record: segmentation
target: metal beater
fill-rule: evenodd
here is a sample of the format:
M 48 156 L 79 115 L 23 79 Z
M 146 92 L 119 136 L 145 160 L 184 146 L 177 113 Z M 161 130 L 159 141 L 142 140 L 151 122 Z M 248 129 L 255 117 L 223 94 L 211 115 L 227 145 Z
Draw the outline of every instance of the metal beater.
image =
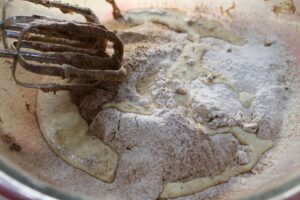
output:
M 122 66 L 123 52 L 124 54 L 123 44 L 116 34 L 110 31 L 100 23 L 95 14 L 89 8 L 83 8 L 56 1 L 42 0 L 23 0 L 33 3 L 42 5 L 46 7 L 53 7 L 58 8 L 64 13 L 69 13 L 73 12 L 85 16 L 86 22 L 71 21 L 58 19 L 39 15 L 6 17 L 7 8 L 11 0 L 5 0 L 3 4 L 2 20 L 0 26 L 2 30 L 2 39 L 5 50 L 0 50 L 0 57 L 13 58 L 12 69 L 12 75 L 17 84 L 29 88 L 36 88 L 47 92 L 51 91 L 55 92 L 61 90 L 75 91 L 82 90 L 92 90 L 98 86 L 103 82 L 116 82 L 124 80 L 127 74 L 126 69 Z M 74 83 L 63 84 L 53 83 L 29 83 L 20 81 L 16 75 L 16 70 L 18 65 L 31 72 L 42 75 L 55 76 L 68 79 L 76 79 L 81 81 Z M 120 13 L 113 0 L 108 0 L 114 8 L 114 16 L 121 17 Z M 113 54 L 109 55 L 106 51 L 108 41 L 112 42 Z M 11 47 L 8 44 L 8 39 L 13 39 Z

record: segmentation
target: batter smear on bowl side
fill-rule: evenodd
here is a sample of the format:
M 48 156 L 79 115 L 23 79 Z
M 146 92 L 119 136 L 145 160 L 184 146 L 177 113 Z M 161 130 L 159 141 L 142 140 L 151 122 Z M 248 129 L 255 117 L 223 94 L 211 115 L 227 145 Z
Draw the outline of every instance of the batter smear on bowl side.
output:
M 273 142 L 278 136 L 281 125 L 282 113 L 288 98 L 287 86 L 289 69 L 288 63 L 293 61 L 280 41 L 274 36 L 269 36 L 268 40 L 273 40 L 272 45 L 264 45 L 265 37 L 249 33 L 245 34 L 223 28 L 218 22 L 198 17 L 190 17 L 181 11 L 168 9 L 141 9 L 123 13 L 120 20 L 103 24 L 110 29 L 116 29 L 116 34 L 124 42 L 124 59 L 122 64 L 126 68 L 128 75 L 125 81 L 119 83 L 105 82 L 100 88 L 86 94 L 59 92 L 55 95 L 39 92 L 37 104 L 37 115 L 44 138 L 57 155 L 72 165 L 101 180 L 107 182 L 98 192 L 108 199 L 112 193 L 116 199 L 162 199 L 175 198 L 190 195 L 225 182 L 231 177 L 250 171 L 264 153 L 273 146 Z M 44 78 L 48 82 L 54 78 Z

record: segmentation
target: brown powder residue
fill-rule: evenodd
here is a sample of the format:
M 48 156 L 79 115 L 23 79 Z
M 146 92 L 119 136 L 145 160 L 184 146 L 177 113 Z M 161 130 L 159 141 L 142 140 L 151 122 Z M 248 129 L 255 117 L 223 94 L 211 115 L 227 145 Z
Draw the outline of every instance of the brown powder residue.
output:
M 219 136 L 215 138 L 209 138 L 202 135 L 198 135 L 196 133 L 189 135 L 189 138 L 183 138 L 177 135 L 177 136 L 171 139 L 174 141 L 164 141 L 160 147 L 163 147 L 166 154 L 166 162 L 163 167 L 164 169 L 163 180 L 167 182 L 188 181 L 200 177 L 213 177 L 223 172 L 229 163 L 233 162 L 236 149 L 238 143 L 233 136 L 229 135 Z M 180 143 L 184 151 L 178 153 L 172 148 L 179 148 L 171 144 L 176 144 Z M 226 157 L 223 155 L 226 154 Z
M 286 1 L 282 2 L 278 5 L 273 6 L 273 7 L 272 11 L 277 15 L 281 13 L 284 14 L 295 14 L 296 12 L 296 7 L 293 0 L 284 0 Z
M 30 112 L 31 108 L 31 104 L 26 102 L 25 103 L 25 107 L 28 112 Z
M 11 151 L 15 151 L 18 152 L 22 150 L 21 144 L 20 146 L 16 141 L 15 137 L 13 137 L 11 133 L 7 133 L 9 134 L 3 134 L 0 136 L 2 141 L 6 144 L 7 144 L 9 148 Z
M 144 34 L 136 33 L 131 31 L 125 32 L 121 31 L 118 35 L 124 44 L 137 43 L 147 39 L 148 37 L 148 35 Z

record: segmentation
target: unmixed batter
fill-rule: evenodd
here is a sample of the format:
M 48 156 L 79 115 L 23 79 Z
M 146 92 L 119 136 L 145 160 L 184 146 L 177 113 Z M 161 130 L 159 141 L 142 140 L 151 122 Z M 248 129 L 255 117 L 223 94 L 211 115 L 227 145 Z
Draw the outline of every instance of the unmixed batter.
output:
M 38 103 L 38 114 L 40 125 L 46 140 L 57 154 L 72 165 L 102 180 L 109 182 L 98 189 L 104 198 L 110 198 L 112 194 L 116 199 L 143 199 L 174 198 L 192 194 L 226 181 L 231 177 L 251 170 L 261 155 L 272 146 L 279 133 L 282 117 L 281 110 L 284 109 L 288 93 L 288 85 L 289 63 L 293 61 L 286 52 L 283 46 L 276 37 L 265 38 L 248 34 L 241 36 L 224 29 L 216 22 L 201 18 L 191 18 L 180 12 L 172 10 L 134 10 L 124 15 L 125 22 L 110 24 L 106 26 L 124 27 L 117 32 L 125 45 L 125 56 L 123 64 L 129 72 L 127 80 L 119 85 L 111 84 L 90 94 L 72 96 L 78 105 L 79 111 L 65 92 L 56 96 L 40 93 Z M 265 40 L 271 41 L 271 45 L 266 45 Z M 79 116 L 78 111 L 84 120 Z

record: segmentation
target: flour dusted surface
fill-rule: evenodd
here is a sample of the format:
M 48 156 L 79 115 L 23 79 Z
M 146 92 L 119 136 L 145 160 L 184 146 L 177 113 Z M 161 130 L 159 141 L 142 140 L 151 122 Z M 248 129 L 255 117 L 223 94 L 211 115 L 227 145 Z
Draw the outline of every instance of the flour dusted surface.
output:
M 156 199 L 163 190 L 163 182 L 189 181 L 201 177 L 214 177 L 222 173 L 227 166 L 234 166 L 245 165 L 251 161 L 249 153 L 252 149 L 243 144 L 229 132 L 212 136 L 207 135 L 209 129 L 215 130 L 219 128 L 237 126 L 250 133 L 255 134 L 262 139 L 273 140 L 279 137 L 279 132 L 281 124 L 281 110 L 284 109 L 288 93 L 287 88 L 289 68 L 288 64 L 294 60 L 288 56 L 278 38 L 271 38 L 276 42 L 270 46 L 264 46 L 263 37 L 246 36 L 247 43 L 243 45 L 235 45 L 223 40 L 212 38 L 208 38 L 190 41 L 187 33 L 178 33 L 162 25 L 149 22 L 118 33 L 125 43 L 125 59 L 124 64 L 130 73 L 127 80 L 116 88 L 117 93 L 111 92 L 106 99 L 114 99 L 114 105 L 105 106 L 106 101 L 101 100 L 101 95 L 95 99 L 96 93 L 104 94 L 101 90 L 83 98 L 86 103 L 80 102 L 81 113 L 86 113 L 86 109 L 92 104 L 99 109 L 99 114 L 94 113 L 92 119 L 89 115 L 91 132 L 98 136 L 120 156 L 115 183 L 105 185 L 107 195 L 114 194 L 121 199 Z M 168 80 L 168 71 L 177 61 L 186 45 L 203 47 L 205 51 L 198 60 L 194 60 L 187 56 L 184 60 L 186 66 L 199 62 L 203 68 L 200 76 L 187 81 L 179 78 Z M 249 102 L 248 108 L 243 105 L 241 98 L 244 94 Z

